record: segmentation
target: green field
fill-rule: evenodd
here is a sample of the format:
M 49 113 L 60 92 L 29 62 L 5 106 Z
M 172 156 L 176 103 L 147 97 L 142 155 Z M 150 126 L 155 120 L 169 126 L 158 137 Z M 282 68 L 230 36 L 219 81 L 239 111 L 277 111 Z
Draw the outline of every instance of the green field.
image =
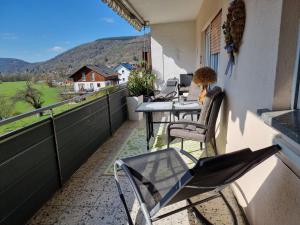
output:
M 4 134 L 18 129 L 47 118 L 50 117 L 49 112 L 45 112 L 43 116 L 34 115 L 2 126 L 0 126 L 0 136 Z M 44 101 L 43 107 L 49 105 L 62 101 L 59 95 L 60 89 L 56 87 L 49 88 L 45 83 L 41 83 L 34 86 L 43 93 L 42 97 Z M 27 82 L 5 82 L 0 85 L 0 95 L 4 95 L 10 97 L 14 96 L 17 90 L 24 88 Z M 67 110 L 71 109 L 93 100 L 102 96 L 107 92 L 105 91 L 95 92 L 93 95 L 87 97 L 85 101 L 82 101 L 78 103 L 72 102 L 73 103 L 63 105 L 53 109 L 54 114 L 56 115 Z M 33 109 L 28 103 L 18 102 L 15 107 L 15 113 L 18 114 L 26 112 L 32 111 Z M 113 88 L 110 90 L 112 91 L 115 89 Z
M 43 93 L 42 98 L 44 102 L 43 106 L 45 106 L 61 101 L 61 99 L 59 95 L 60 89 L 61 88 L 55 87 L 50 88 L 46 83 L 40 83 L 38 84 L 33 85 Z M 7 97 L 13 97 L 16 93 L 19 90 L 24 89 L 26 85 L 26 81 L 21 81 L 17 82 L 4 82 L 0 84 L 0 95 L 3 95 Z M 23 102 L 17 102 L 15 106 L 14 114 L 18 114 L 30 111 L 34 109 L 32 106 L 27 103 Z

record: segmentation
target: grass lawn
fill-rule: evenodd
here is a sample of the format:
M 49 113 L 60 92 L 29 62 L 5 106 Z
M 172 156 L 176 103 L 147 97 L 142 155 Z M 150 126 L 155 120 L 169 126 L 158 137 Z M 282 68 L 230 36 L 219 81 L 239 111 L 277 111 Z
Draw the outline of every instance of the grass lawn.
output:
M 46 113 L 42 116 L 35 115 L 1 126 L 0 127 L 0 136 L 31 124 L 47 118 L 50 116 L 49 113 Z M 45 84 L 38 84 L 34 86 L 39 89 L 43 94 L 43 100 L 46 102 L 42 105 L 45 106 L 62 101 L 59 95 L 60 88 L 50 88 Z M 12 96 L 20 89 L 24 88 L 27 82 L 6 82 L 1 84 L 0 85 L 0 95 L 2 94 L 8 97 Z M 78 103 L 66 104 L 53 109 L 54 114 L 56 115 L 67 110 L 77 107 L 83 104 L 105 95 L 106 91 L 100 91 L 87 97 L 85 101 L 82 101 Z M 29 104 L 21 102 L 16 104 L 15 111 L 19 113 L 23 113 L 26 112 L 34 110 Z
M 48 85 L 44 83 L 40 83 L 38 84 L 33 85 L 43 93 L 42 98 L 44 102 L 43 106 L 45 106 L 61 101 L 61 99 L 59 95 L 60 89 L 60 88 L 56 87 L 52 87 L 52 88 L 48 87 Z M 3 95 L 7 97 L 13 97 L 16 93 L 19 90 L 24 89 L 26 85 L 26 81 L 21 81 L 17 82 L 4 82 L 0 84 L 0 95 Z M 30 111 L 34 109 L 32 106 L 27 103 L 23 102 L 17 102 L 15 106 L 14 114 L 18 114 Z

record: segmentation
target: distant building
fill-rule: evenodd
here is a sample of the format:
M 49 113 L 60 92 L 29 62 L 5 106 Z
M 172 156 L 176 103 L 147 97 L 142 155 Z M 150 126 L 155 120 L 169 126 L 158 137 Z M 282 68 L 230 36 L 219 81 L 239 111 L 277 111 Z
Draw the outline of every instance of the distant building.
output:
M 114 71 L 118 73 L 119 73 L 119 84 L 122 84 L 128 82 L 128 78 L 130 73 L 133 68 L 134 68 L 132 64 L 126 63 L 122 63 L 120 64 L 114 68 Z
M 103 65 L 86 65 L 81 68 L 71 75 L 70 78 L 72 78 L 74 83 L 74 91 L 76 92 L 93 91 L 97 91 L 102 88 L 111 85 L 116 84 L 118 81 L 118 75 L 120 75 L 111 69 Z

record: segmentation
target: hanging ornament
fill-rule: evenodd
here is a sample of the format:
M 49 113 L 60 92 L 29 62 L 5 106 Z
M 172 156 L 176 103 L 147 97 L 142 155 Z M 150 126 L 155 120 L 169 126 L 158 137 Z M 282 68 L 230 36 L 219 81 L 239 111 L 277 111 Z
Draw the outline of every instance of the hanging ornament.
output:
M 242 39 L 244 31 L 245 25 L 246 16 L 245 3 L 241 0 L 235 0 L 230 3 L 228 10 L 227 18 L 222 27 L 225 38 L 225 49 L 227 52 L 229 56 L 229 60 L 226 69 L 225 73 L 226 75 L 230 74 L 231 76 L 232 72 L 233 66 L 235 63 L 235 55 L 238 54 Z

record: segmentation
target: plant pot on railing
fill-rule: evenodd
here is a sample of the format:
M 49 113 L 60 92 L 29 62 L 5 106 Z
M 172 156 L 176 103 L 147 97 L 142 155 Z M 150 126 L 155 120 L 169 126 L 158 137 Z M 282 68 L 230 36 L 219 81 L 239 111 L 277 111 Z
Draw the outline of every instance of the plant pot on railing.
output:
M 128 97 L 126 99 L 127 103 L 128 117 L 129 120 L 137 121 L 142 119 L 143 117 L 143 113 L 141 112 L 135 112 L 137 106 L 143 102 L 143 95 L 141 95 L 137 97 L 136 96 Z

